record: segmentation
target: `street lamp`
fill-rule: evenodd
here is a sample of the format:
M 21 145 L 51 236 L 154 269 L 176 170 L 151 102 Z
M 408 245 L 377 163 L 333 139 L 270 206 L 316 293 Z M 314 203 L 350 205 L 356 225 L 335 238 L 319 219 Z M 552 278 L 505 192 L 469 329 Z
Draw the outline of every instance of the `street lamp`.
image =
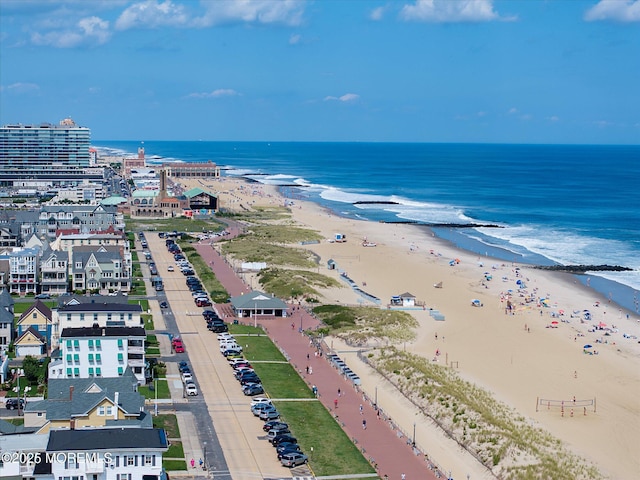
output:
M 154 406 L 155 416 L 158 416 L 158 394 L 157 379 L 154 375 L 154 393 L 155 397 Z
M 375 395 L 374 406 L 377 411 L 378 408 L 378 388 L 379 387 L 375 386 Z
M 204 461 L 203 470 L 208 470 L 207 465 L 207 443 L 205 440 L 203 443 L 203 448 L 204 452 L 203 453 L 204 457 Z
M 413 435 L 412 446 L 415 447 L 416 445 L 416 424 L 414 421 L 413 426 Z

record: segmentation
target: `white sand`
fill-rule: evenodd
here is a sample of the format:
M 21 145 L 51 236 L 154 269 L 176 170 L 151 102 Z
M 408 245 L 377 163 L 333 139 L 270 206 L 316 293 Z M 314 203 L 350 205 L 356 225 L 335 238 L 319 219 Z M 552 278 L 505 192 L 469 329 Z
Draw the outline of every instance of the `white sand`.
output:
M 534 270 L 521 264 L 520 271 L 530 293 L 537 287 L 538 296 L 550 298 L 550 308 L 518 307 L 514 315 L 505 315 L 500 293 L 517 289 L 516 265 L 459 251 L 416 226 L 357 221 L 340 218 L 312 203 L 296 201 L 291 209 L 295 220 L 331 239 L 335 233 L 347 234 L 347 243 L 322 243 L 305 247 L 321 256 L 321 272 L 338 277 L 338 272 L 326 269 L 326 262 L 331 259 L 366 291 L 378 297 L 386 304 L 392 296 L 407 292 L 446 315 L 446 321 L 436 321 L 423 312 L 415 312 L 420 324 L 415 342 L 406 345 L 407 350 L 432 359 L 437 348 L 441 352 L 439 362 L 457 362 L 459 375 L 493 392 L 494 396 L 566 443 L 569 449 L 592 462 L 609 478 L 631 479 L 640 477 L 640 346 L 637 339 L 623 338 L 623 333 L 640 337 L 640 328 L 634 315 L 627 321 L 626 313 L 594 292 L 576 283 L 570 275 Z M 228 208 L 253 205 L 283 205 L 273 187 L 244 183 L 240 180 L 227 178 L 217 181 L 188 183 L 191 187 L 205 184 L 218 194 L 222 206 Z M 482 478 L 484 470 L 442 440 L 436 428 L 423 420 L 418 438 L 437 462 L 451 469 L 455 478 Z M 414 411 L 374 374 L 362 366 L 353 367 L 363 378 L 363 386 L 373 398 L 375 386 L 379 386 L 380 403 L 407 432 L 417 418 Z M 578 399 L 597 399 L 597 411 L 562 417 L 559 409 L 536 411 L 536 397 L 570 401 L 574 396 Z M 360 297 L 347 287 L 323 292 L 327 302 L 358 304 Z M 587 330 L 600 322 L 618 327 L 608 336 Z M 582 324 L 579 318 L 571 318 L 571 312 L 589 309 L 594 318 Z M 592 344 L 598 355 L 583 354 L 583 344 Z M 479 299 L 485 306 L 477 308 L 471 306 L 471 299 Z M 494 278 L 482 285 L 485 272 L 490 272 Z M 551 312 L 565 311 L 564 317 L 552 318 Z M 377 247 L 362 247 L 364 237 Z M 460 258 L 460 264 L 449 266 L 449 260 Z M 517 306 L 523 299 L 516 295 L 512 300 Z M 557 328 L 546 328 L 554 320 L 558 322 Z M 434 289 L 434 284 L 441 281 L 444 288 Z

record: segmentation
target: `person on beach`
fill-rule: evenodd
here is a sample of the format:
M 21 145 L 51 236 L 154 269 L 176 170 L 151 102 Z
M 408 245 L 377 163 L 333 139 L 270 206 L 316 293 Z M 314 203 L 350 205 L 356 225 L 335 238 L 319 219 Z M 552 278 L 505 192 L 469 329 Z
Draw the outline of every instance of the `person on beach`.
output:
M 366 430 L 366 419 L 363 419 L 362 422 L 362 426 L 363 430 Z
M 194 458 L 191 458 L 190 463 L 192 468 L 195 468 L 195 462 Z
M 338 406 L 338 399 L 336 399 L 338 398 L 334 399 L 334 408 L 336 408 L 337 410 Z
M 363 415 L 363 405 L 361 404 L 360 403 L 359 408 L 360 414 Z
M 341 395 L 341 390 L 342 389 L 338 388 L 337 393 L 338 397 L 342 396 Z

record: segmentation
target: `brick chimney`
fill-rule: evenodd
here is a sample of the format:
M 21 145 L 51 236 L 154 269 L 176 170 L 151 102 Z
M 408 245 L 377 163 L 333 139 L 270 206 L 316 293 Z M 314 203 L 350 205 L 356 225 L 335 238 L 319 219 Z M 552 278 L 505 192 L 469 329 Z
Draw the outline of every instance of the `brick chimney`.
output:
M 69 400 L 72 401 L 73 399 L 74 386 L 72 384 L 69 388 Z

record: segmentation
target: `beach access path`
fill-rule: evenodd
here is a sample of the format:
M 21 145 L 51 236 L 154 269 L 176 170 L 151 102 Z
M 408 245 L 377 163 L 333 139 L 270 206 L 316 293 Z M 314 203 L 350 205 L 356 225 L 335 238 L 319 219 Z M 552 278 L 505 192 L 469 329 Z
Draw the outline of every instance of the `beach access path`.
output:
M 377 415 L 378 411 L 354 387 L 351 381 L 341 374 L 328 361 L 326 355 L 316 356 L 316 349 L 307 336 L 300 332 L 300 326 L 305 330 L 315 330 L 320 322 L 304 309 L 291 306 L 288 312 L 289 318 L 258 317 L 259 324 L 264 327 L 269 336 L 286 354 L 294 367 L 309 385 L 317 387 L 319 400 L 333 415 L 347 434 L 376 468 L 380 478 L 399 479 L 408 480 L 446 478 L 448 472 L 440 472 L 440 477 L 432 470 L 433 466 L 418 451 L 413 449 L 410 439 L 398 432 L 390 421 L 386 421 Z M 206 263 L 210 266 L 218 279 L 232 297 L 246 293 L 251 290 L 234 271 L 232 266 L 208 243 L 192 244 Z M 236 233 L 234 227 L 227 228 L 230 238 Z M 366 420 L 366 430 L 362 423 Z M 322 444 L 313 448 L 320 449 Z M 338 390 L 341 394 L 338 398 Z

